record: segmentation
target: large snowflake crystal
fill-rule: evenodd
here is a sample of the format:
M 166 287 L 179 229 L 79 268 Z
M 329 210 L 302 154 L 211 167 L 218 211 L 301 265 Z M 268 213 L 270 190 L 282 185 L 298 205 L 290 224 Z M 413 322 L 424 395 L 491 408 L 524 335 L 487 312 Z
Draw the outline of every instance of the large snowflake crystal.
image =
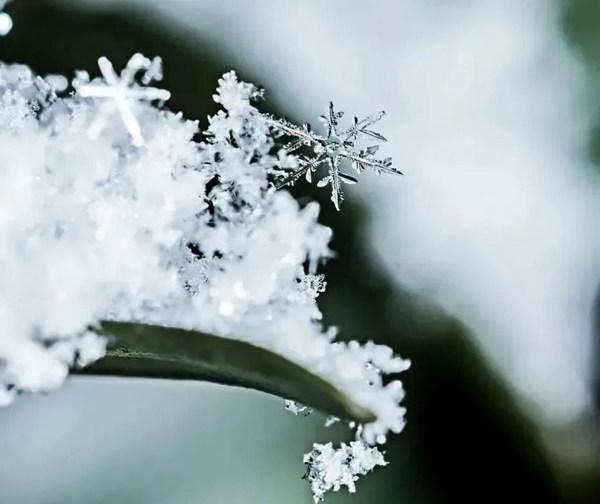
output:
M 291 141 L 284 146 L 284 152 L 288 154 L 297 153 L 298 165 L 279 183 L 279 187 L 294 183 L 303 176 L 310 182 L 318 168 L 324 164 L 328 167 L 329 174 L 316 183 L 320 188 L 331 184 L 331 200 L 338 211 L 343 198 L 342 183 L 353 184 L 357 182 L 355 178 L 341 171 L 342 160 L 348 162 L 358 174 L 367 169 L 371 169 L 378 174 L 384 173 L 400 175 L 401 171 L 392 166 L 392 158 L 379 159 L 375 157 L 379 147 L 377 144 L 361 149 L 356 144 L 361 140 L 368 139 L 386 143 L 386 138 L 369 128 L 385 115 L 384 110 L 360 120 L 355 116 L 351 126 L 345 130 L 339 131 L 339 119 L 343 117 L 343 112 L 334 110 L 334 104 L 330 101 L 328 115 L 319 116 L 326 128 L 326 136 L 315 133 L 308 123 L 298 126 L 288 121 L 266 115 L 266 122 L 282 135 L 292 137 Z M 298 151 L 305 146 L 310 151 L 307 155 Z

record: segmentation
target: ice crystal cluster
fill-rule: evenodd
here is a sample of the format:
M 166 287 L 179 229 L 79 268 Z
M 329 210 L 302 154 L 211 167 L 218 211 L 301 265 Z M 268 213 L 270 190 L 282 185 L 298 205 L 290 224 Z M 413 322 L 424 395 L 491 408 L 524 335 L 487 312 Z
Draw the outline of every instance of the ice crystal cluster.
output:
M 0 285 L 0 402 L 8 405 L 18 392 L 51 391 L 64 381 L 71 367 L 84 365 L 104 356 L 105 340 L 94 331 L 101 319 L 134 321 L 195 329 L 260 345 L 281 354 L 325 378 L 377 415 L 377 421 L 363 427 L 359 440 L 336 450 L 329 445 L 317 445 L 306 460 L 316 500 L 325 490 L 346 485 L 352 490 L 355 477 L 383 463 L 380 453 L 370 447 L 404 426 L 403 392 L 399 380 L 385 384 L 385 375 L 405 370 L 408 364 L 383 345 L 335 342 L 335 330 L 323 328 L 316 300 L 325 287 L 324 277 L 316 272 L 320 262 L 329 256 L 330 229 L 318 223 L 319 206 L 313 202 L 303 207 L 286 191 L 275 187 L 291 173 L 306 168 L 307 160 L 277 145 L 284 124 L 260 113 L 252 103 L 259 93 L 253 85 L 238 81 L 233 71 L 220 78 L 214 100 L 222 107 L 201 135 L 198 124 L 164 108 L 169 92 L 149 85 L 162 77 L 161 61 L 136 54 L 119 74 L 106 58 L 99 58 L 100 76 L 92 78 L 85 72 L 77 72 L 72 82 L 61 76 L 37 77 L 27 66 L 0 64 L 0 262 L 3 272 Z M 318 155 L 307 169 L 328 158 L 334 171 L 339 157 L 384 170 L 390 163 L 352 157 L 348 141 L 367 131 L 372 119 L 356 123 L 341 136 L 344 147 Z M 333 133 L 338 115 L 330 111 L 330 127 Z M 311 135 L 302 141 L 322 143 L 321 137 Z M 330 174 L 333 186 L 337 171 Z
M 337 491 L 343 486 L 347 486 L 349 493 L 354 493 L 356 489 L 355 483 L 359 476 L 366 474 L 371 471 L 377 466 L 383 466 L 388 465 L 382 454 L 375 448 L 367 446 L 364 442 L 354 441 L 347 444 L 342 442 L 339 449 L 334 448 L 332 443 L 323 444 L 315 443 L 312 451 L 304 456 L 304 461 L 307 466 L 307 472 L 305 476 L 309 481 L 316 502 L 320 501 L 325 493 L 330 490 Z

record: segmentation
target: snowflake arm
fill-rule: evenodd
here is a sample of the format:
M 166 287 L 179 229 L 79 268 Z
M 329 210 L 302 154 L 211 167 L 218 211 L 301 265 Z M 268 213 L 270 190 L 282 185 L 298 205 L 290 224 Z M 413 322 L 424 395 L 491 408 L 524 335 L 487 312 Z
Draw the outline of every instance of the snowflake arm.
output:
M 265 122 L 272 127 L 282 133 L 297 138 L 298 140 L 291 143 L 295 145 L 291 148 L 290 152 L 296 149 L 302 145 L 310 145 L 316 142 L 326 141 L 326 137 L 324 137 L 315 133 L 311 130 L 310 124 L 304 124 L 299 127 L 286 120 L 267 115 L 264 115 Z M 285 146 L 289 149 L 291 147 Z
M 298 127 L 289 121 L 268 116 L 264 116 L 266 124 L 282 135 L 293 139 L 282 147 L 286 154 L 293 154 L 303 147 L 307 147 L 312 153 L 298 157 L 299 167 L 286 176 L 277 184 L 278 188 L 293 184 L 303 176 L 311 183 L 313 173 L 323 164 L 327 165 L 328 175 L 316 184 L 320 187 L 331 185 L 331 200 L 338 211 L 343 198 L 342 183 L 354 184 L 358 180 L 340 170 L 341 160 L 347 160 L 358 174 L 368 168 L 379 174 L 383 173 L 397 175 L 401 174 L 400 170 L 392 166 L 391 158 L 379 159 L 374 157 L 379 145 L 372 145 L 360 150 L 356 145 L 359 140 L 370 139 L 379 142 L 387 142 L 385 137 L 369 128 L 384 116 L 386 112 L 380 111 L 361 120 L 355 117 L 351 126 L 342 132 L 338 132 L 339 120 L 345 115 L 340 111 L 336 111 L 332 102 L 330 102 L 327 114 L 320 117 L 326 128 L 326 136 L 314 133 L 308 123 Z
M 367 128 L 382 119 L 385 115 L 385 111 L 380 111 L 359 121 L 357 117 L 353 117 L 353 125 L 343 133 L 343 136 L 350 138 L 356 138 L 361 134 L 369 136 L 379 141 L 386 142 L 387 140 L 384 136 Z
M 331 200 L 338 211 L 340 210 L 340 205 L 343 198 L 343 193 L 341 187 L 341 175 L 339 169 L 339 156 L 337 156 L 328 158 L 329 170 L 329 176 L 321 180 L 318 185 L 323 186 L 331 184 L 332 189 Z
M 391 158 L 385 158 L 384 160 L 370 159 L 364 155 L 343 154 L 339 157 L 343 157 L 352 161 L 353 166 L 357 172 L 361 172 L 367 167 L 373 168 L 377 174 L 383 173 L 399 175 L 402 173 L 391 165 Z
M 292 185 L 304 175 L 308 182 L 312 182 L 312 174 L 318 167 L 322 163 L 326 160 L 326 156 L 320 156 L 314 159 L 304 157 L 300 158 L 300 168 L 295 170 L 278 183 L 276 187 L 279 189 L 289 184 Z

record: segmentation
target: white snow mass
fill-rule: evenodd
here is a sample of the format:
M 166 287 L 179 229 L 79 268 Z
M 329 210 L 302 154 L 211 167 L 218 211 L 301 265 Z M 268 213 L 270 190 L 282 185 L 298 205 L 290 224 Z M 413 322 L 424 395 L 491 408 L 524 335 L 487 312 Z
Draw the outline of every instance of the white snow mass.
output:
M 224 75 L 213 98 L 224 108 L 209 120 L 208 129 L 198 142 L 198 123 L 162 108 L 169 91 L 146 86 L 162 76 L 161 61 L 135 54 L 119 75 L 105 57 L 99 60 L 102 77 L 92 79 L 84 72 L 77 72 L 71 94 L 60 76 L 43 79 L 24 66 L 0 64 L 0 258 L 4 273 L 0 282 L 0 403 L 9 404 L 18 392 L 50 391 L 62 384 L 72 366 L 83 366 L 105 355 L 105 339 L 94 332 L 101 320 L 132 321 L 187 328 L 251 342 L 281 354 L 331 382 L 378 416 L 376 421 L 361 428 L 359 444 L 364 449 L 404 426 L 403 391 L 399 380 L 384 384 L 384 375 L 405 370 L 409 364 L 383 345 L 334 342 L 334 331 L 323 328 L 316 298 L 325 288 L 324 277 L 316 272 L 320 261 L 330 256 L 331 229 L 318 224 L 319 205 L 311 203 L 302 208 L 286 190 L 275 190 L 276 181 L 298 165 L 296 157 L 276 145 L 280 134 L 251 103 L 260 92 L 252 85 L 238 81 L 234 72 Z

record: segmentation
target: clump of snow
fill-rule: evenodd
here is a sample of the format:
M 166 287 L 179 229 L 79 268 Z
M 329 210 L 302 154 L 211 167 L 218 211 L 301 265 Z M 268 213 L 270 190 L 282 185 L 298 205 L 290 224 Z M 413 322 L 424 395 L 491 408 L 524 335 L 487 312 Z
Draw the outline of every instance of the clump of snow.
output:
M 358 440 L 348 443 L 341 443 L 339 448 L 335 448 L 332 443 L 322 444 L 315 443 L 311 452 L 304 456 L 304 462 L 307 467 L 306 477 L 310 483 L 315 503 L 321 502 L 325 493 L 329 491 L 339 491 L 342 486 L 346 486 L 351 494 L 356 491 L 355 483 L 359 476 L 369 473 L 377 466 L 383 466 L 387 465 L 383 455 L 377 448 L 370 447 L 362 441 Z
M 260 92 L 252 85 L 238 81 L 234 72 L 223 75 L 214 98 L 224 108 L 210 119 L 202 141 L 195 141 L 199 125 L 161 107 L 170 93 L 146 85 L 162 76 L 161 61 L 135 54 L 119 75 L 105 57 L 98 60 L 103 78 L 91 79 L 85 72 L 77 72 L 70 95 L 59 75 L 43 79 L 24 66 L 0 64 L 0 258 L 4 273 L 0 282 L 0 402 L 7 405 L 19 391 L 48 391 L 62 384 L 71 366 L 82 366 L 104 355 L 106 341 L 93 330 L 102 319 L 134 321 L 187 328 L 251 342 L 281 354 L 330 381 L 358 403 L 374 412 L 378 420 L 363 427 L 360 443 L 383 442 L 388 431 L 398 432 L 404 427 L 403 390 L 399 380 L 384 384 L 384 375 L 404 371 L 409 365 L 385 346 L 334 341 L 335 330 L 323 328 L 316 300 L 327 284 L 316 268 L 329 255 L 330 229 L 318 223 L 319 206 L 313 202 L 302 208 L 287 191 L 275 189 L 276 182 L 298 166 L 298 158 L 278 146 L 273 124 L 251 104 Z M 352 462 L 352 474 L 360 474 L 378 463 Z M 359 461 L 359 443 L 348 447 Z M 315 478 L 323 464 L 315 461 L 312 471 Z

